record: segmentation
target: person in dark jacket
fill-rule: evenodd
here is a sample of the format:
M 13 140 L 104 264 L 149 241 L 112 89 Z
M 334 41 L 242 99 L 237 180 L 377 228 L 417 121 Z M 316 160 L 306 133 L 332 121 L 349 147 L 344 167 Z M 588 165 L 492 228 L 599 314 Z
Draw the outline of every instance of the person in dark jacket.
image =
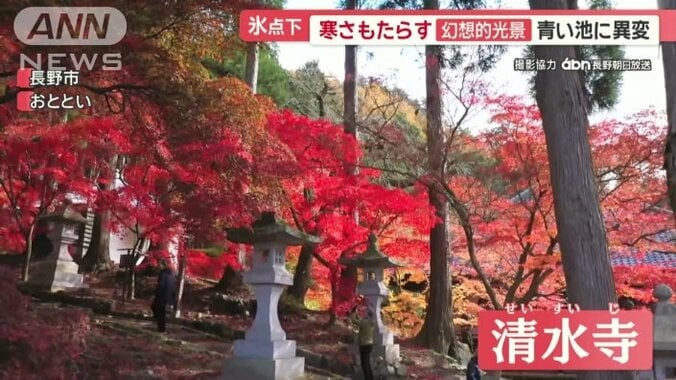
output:
M 467 367 L 466 376 L 466 380 L 481 380 L 481 372 L 478 366 L 478 339 L 472 339 L 472 343 L 474 355 L 472 357 L 469 361 Z
M 481 378 L 481 374 L 478 365 L 478 356 L 475 354 L 469 361 L 467 366 L 466 377 L 467 380 L 480 380 Z
M 151 306 L 154 316 L 157 322 L 158 332 L 164 333 L 166 330 L 166 309 L 167 305 L 174 302 L 176 283 L 176 279 L 171 269 L 167 264 L 166 261 L 161 261 L 160 266 L 161 270 L 158 276 L 158 282 L 155 292 L 155 296 Z
M 358 318 L 357 308 L 355 307 L 352 312 L 350 318 L 351 323 L 358 328 L 358 340 L 360 355 L 360 361 L 364 380 L 373 380 L 374 378 L 373 371 L 371 367 L 371 353 L 374 341 L 373 337 L 374 333 L 373 312 L 369 307 L 366 318 Z

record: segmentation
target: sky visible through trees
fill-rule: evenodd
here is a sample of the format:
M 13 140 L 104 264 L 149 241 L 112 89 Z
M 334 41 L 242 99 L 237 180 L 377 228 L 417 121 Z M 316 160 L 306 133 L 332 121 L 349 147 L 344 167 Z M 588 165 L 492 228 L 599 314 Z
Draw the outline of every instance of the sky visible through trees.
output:
M 414 99 L 424 99 L 425 94 L 423 62 L 423 47 L 372 47 L 361 47 L 359 68 L 363 77 L 373 77 L 384 78 L 389 85 L 403 89 Z M 664 80 L 660 47 L 638 47 L 625 47 L 626 59 L 652 59 L 653 70 L 648 72 L 629 72 L 623 74 L 623 83 L 618 104 L 611 110 L 598 112 L 590 115 L 591 122 L 595 122 L 607 117 L 623 117 L 650 107 L 665 109 L 665 97 L 659 92 L 653 91 L 653 88 L 663 88 Z M 317 60 L 321 69 L 327 74 L 341 79 L 343 75 L 342 61 L 334 58 L 343 55 L 341 47 L 319 46 L 310 46 L 294 43 L 280 43 L 277 48 L 281 65 L 286 69 L 295 70 L 308 61 Z M 523 47 L 509 47 L 507 52 L 493 71 L 491 79 L 501 91 L 513 95 L 528 91 L 528 74 L 518 73 L 513 71 L 513 58 L 524 58 Z M 285 7 L 289 9 L 327 9 L 336 8 L 337 1 L 332 0 L 289 0 Z M 526 9 L 528 5 L 526 1 L 509 0 L 501 2 L 501 9 Z M 482 114 L 472 119 L 472 128 L 479 130 L 486 128 L 486 122 L 491 116 Z M 637 9 L 636 2 L 629 0 L 612 1 L 617 9 Z M 642 9 L 657 8 L 656 2 L 652 1 L 641 4 Z M 303 50 L 303 54 L 297 54 L 299 48 Z M 581 1 L 579 6 L 584 7 L 585 2 Z

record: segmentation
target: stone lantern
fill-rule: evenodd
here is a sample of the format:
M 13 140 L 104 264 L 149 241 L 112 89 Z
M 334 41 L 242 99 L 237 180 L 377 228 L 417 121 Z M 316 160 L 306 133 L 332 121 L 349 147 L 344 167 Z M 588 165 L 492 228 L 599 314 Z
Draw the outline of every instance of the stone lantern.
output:
M 41 219 L 47 223 L 48 232 L 47 236 L 52 244 L 52 251 L 44 259 L 31 263 L 28 283 L 35 286 L 48 289 L 52 292 L 74 288 L 83 287 L 83 276 L 78 273 L 78 264 L 74 262 L 68 248 L 77 245 L 80 238 L 80 229 L 88 221 L 80 214 L 67 205 Z
M 304 377 L 304 358 L 296 356 L 296 341 L 286 339 L 286 334 L 280 324 L 278 317 L 278 302 L 284 289 L 293 283 L 292 275 L 285 268 L 286 260 L 285 256 L 287 246 L 294 246 L 319 243 L 321 239 L 303 233 L 290 227 L 276 217 L 274 213 L 264 213 L 261 218 L 253 224 L 253 230 L 243 229 L 228 230 L 227 239 L 236 243 L 253 245 L 253 256 L 250 270 L 244 276 L 244 282 L 253 287 L 257 304 L 255 319 L 250 329 L 246 332 L 245 339 L 234 341 L 234 357 L 226 359 L 223 376 L 228 379 L 296 379 Z
M 384 282 L 384 269 L 389 268 L 400 267 L 401 265 L 392 260 L 378 249 L 375 234 L 370 234 L 369 239 L 368 246 L 365 252 L 351 258 L 341 260 L 342 264 L 355 266 L 362 272 L 362 279 L 358 286 L 358 292 L 367 299 L 370 308 L 373 310 L 375 327 L 374 332 L 374 345 L 372 357 L 375 358 L 380 357 L 384 358 L 388 366 L 397 366 L 400 360 L 399 349 L 399 345 L 394 344 L 393 335 L 384 324 L 381 317 L 381 307 L 383 302 L 390 293 Z

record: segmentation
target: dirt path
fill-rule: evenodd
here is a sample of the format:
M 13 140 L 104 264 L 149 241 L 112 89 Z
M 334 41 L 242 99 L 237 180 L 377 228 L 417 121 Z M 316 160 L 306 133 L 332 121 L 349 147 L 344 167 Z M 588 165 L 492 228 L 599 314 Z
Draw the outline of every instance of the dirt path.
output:
M 86 352 L 72 363 L 78 379 L 220 379 L 224 359 L 231 356 L 233 348 L 230 340 L 179 324 L 167 323 L 167 334 L 157 333 L 154 321 L 91 313 L 90 309 L 77 308 L 89 312 L 91 323 L 91 330 L 88 335 Z M 302 348 L 323 356 L 325 360 L 344 361 L 347 350 L 344 342 L 336 338 L 345 334 L 339 324 L 327 330 L 318 315 L 302 318 L 281 318 L 288 336 L 297 340 Z M 412 345 L 408 342 L 401 342 L 402 362 L 408 369 L 406 379 L 453 380 L 464 379 L 463 371 L 443 356 Z M 344 379 L 339 376 L 306 365 L 307 379 Z M 65 308 L 76 307 L 48 301 L 38 303 L 45 308 Z M 245 329 L 244 323 L 240 326 L 227 319 L 219 322 L 234 328 Z
M 86 351 L 72 363 L 79 379 L 163 379 L 221 379 L 221 369 L 224 359 L 232 355 L 232 343 L 214 335 L 176 324 L 167 324 L 167 333 L 163 334 L 156 332 L 156 325 L 151 321 L 90 314 L 91 322 L 91 330 L 88 335 Z M 342 379 L 342 377 L 329 374 L 313 368 L 306 368 L 307 379 L 313 380 L 326 379 Z M 53 304 L 41 304 L 46 308 L 64 308 L 69 306 Z

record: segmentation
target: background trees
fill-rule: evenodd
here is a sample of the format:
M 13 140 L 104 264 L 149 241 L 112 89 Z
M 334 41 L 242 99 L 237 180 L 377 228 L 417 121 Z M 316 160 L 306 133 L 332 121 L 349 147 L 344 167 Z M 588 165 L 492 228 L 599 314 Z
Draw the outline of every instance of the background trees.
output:
M 473 145 L 482 154 L 483 166 L 477 174 L 458 177 L 450 184 L 467 210 L 468 221 L 473 228 L 472 240 L 467 243 L 467 236 L 457 251 L 468 261 L 473 254 L 488 278 L 482 282 L 498 289 L 495 303 L 491 296 L 492 307 L 499 308 L 505 303 L 526 303 L 547 305 L 555 300 L 564 301 L 565 282 L 562 277 L 558 230 L 554 213 L 554 201 L 549 169 L 545 164 L 548 160 L 544 134 L 537 106 L 522 98 L 501 96 L 489 102 L 497 127 L 484 133 Z M 640 113 L 623 121 L 607 120 L 591 126 L 590 137 L 595 185 L 599 192 L 601 208 L 608 233 L 609 248 L 613 254 L 622 255 L 640 252 L 669 251 L 668 243 L 656 241 L 655 236 L 669 229 L 671 213 L 658 206 L 665 195 L 660 188 L 661 143 L 657 136 L 662 125 L 667 123 L 654 111 Z M 621 295 L 631 295 L 629 289 L 618 285 Z M 626 279 L 625 275 L 616 274 L 615 279 L 621 285 Z

